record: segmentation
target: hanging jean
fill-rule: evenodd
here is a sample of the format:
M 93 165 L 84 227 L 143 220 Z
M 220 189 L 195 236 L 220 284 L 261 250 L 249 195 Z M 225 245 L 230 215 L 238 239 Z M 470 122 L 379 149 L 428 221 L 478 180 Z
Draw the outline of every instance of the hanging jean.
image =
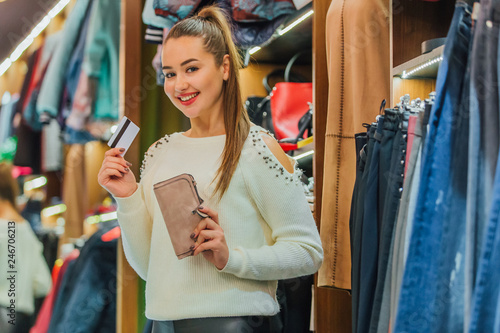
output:
M 351 257 L 352 263 L 351 277 L 352 311 L 352 332 L 357 332 L 358 306 L 360 299 L 360 280 L 361 258 L 361 244 L 362 240 L 361 233 L 363 221 L 364 209 L 364 202 L 368 172 L 364 173 L 369 167 L 375 142 L 374 136 L 378 125 L 372 125 L 369 129 L 367 135 L 368 142 L 361 150 L 359 154 L 359 159 L 357 165 L 357 172 L 352 204 L 351 209 L 351 220 L 350 224 L 351 238 L 351 245 L 352 253 Z
M 463 282 L 453 281 L 455 277 L 463 276 L 463 266 L 457 265 L 456 271 L 445 273 L 455 261 L 460 253 L 442 252 L 454 241 L 446 223 L 449 211 L 448 194 L 453 178 L 451 174 L 452 160 L 453 134 L 457 134 L 454 122 L 457 120 L 457 108 L 461 102 L 464 75 L 467 66 L 471 28 L 471 6 L 462 1 L 458 1 L 448 35 L 443 58 L 439 71 L 436 84 L 437 96 L 429 121 L 430 127 L 423 153 L 421 178 L 408 256 L 401 289 L 395 328 L 394 332 L 455 332 L 463 330 L 463 313 L 464 299 L 455 293 L 463 289 Z M 453 165 L 455 169 L 465 166 Z
M 494 184 L 494 194 L 488 223 L 485 232 L 483 242 L 483 247 L 479 263 L 478 271 L 475 288 L 469 333 L 481 332 L 487 332 L 496 333 L 500 332 L 500 227 L 500 163 L 497 163 L 496 178 Z
M 476 23 L 472 53 L 471 83 L 470 90 L 470 123 L 468 176 L 467 215 L 466 290 L 465 288 L 466 305 L 470 303 L 474 292 L 473 287 L 476 283 L 475 276 L 478 270 L 478 263 L 481 250 L 483 237 L 493 194 L 493 185 L 499 147 L 499 109 L 498 54 L 499 30 L 500 0 L 481 1 L 481 9 Z M 470 311 L 466 311 L 467 316 Z
M 392 257 L 390 261 L 388 274 L 390 274 L 390 301 L 390 327 L 394 327 L 397 310 L 397 303 L 399 299 L 399 293 L 403 276 L 409 240 L 407 236 L 408 232 L 411 227 L 409 216 L 414 214 L 410 210 L 413 205 L 410 205 L 412 197 L 416 197 L 420 176 L 420 164 L 422 140 L 423 128 L 423 113 L 410 120 L 410 122 L 416 122 L 415 126 L 411 126 L 413 133 L 413 141 L 411 149 L 410 155 L 406 164 L 406 170 L 402 197 L 399 209 L 396 223 L 391 251 Z
M 404 170 L 404 163 L 406 155 L 406 143 L 408 124 L 409 112 L 398 112 L 398 118 L 396 122 L 397 129 L 393 141 L 389 159 L 390 163 L 389 169 L 385 175 L 384 180 L 379 180 L 387 183 L 387 191 L 384 197 L 379 197 L 379 200 L 383 202 L 383 212 L 380 227 L 378 269 L 377 278 L 377 282 L 370 326 L 370 332 L 375 333 L 379 331 L 379 323 L 382 332 L 387 332 L 389 328 L 389 310 L 388 306 L 382 309 L 382 304 L 384 292 L 386 284 L 386 277 L 394 228 L 401 196 L 403 190 Z M 383 316 L 381 318 L 381 312 L 383 312 Z
M 500 1 L 496 0 L 481 1 L 481 8 L 475 28 L 474 44 L 472 54 L 473 63 L 471 74 L 471 115 L 470 128 L 468 200 L 467 229 L 469 236 L 467 240 L 466 285 L 466 300 L 472 298 L 472 308 L 469 332 L 500 332 L 500 325 L 499 290 L 498 285 L 500 268 L 499 263 L 500 256 L 498 247 L 500 243 L 499 215 L 500 179 L 498 158 L 499 148 L 499 69 L 498 58 L 500 41 L 499 37 L 500 25 Z
M 357 321 L 356 328 L 359 333 L 368 332 L 376 284 L 377 272 L 378 250 L 378 237 L 379 233 L 377 220 L 378 210 L 378 195 L 379 173 L 380 149 L 384 126 L 385 121 L 384 117 L 379 117 L 377 128 L 374 134 L 374 142 L 372 150 L 363 175 L 363 181 L 366 185 L 364 194 L 363 207 L 363 214 L 361 228 L 360 257 L 359 282 L 359 296 L 357 314 Z

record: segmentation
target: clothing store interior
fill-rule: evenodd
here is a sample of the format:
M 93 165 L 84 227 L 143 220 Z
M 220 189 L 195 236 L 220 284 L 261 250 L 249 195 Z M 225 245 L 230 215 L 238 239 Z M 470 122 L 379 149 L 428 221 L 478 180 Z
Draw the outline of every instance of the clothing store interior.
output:
M 242 65 L 239 71 L 242 102 L 251 122 L 270 132 L 301 173 L 298 182 L 313 216 L 323 249 L 323 261 L 317 273 L 278 280 L 275 294 L 279 307 L 280 332 L 358 332 L 500 332 L 500 158 L 499 21 L 500 2 L 487 0 L 258 0 L 240 1 L 218 0 L 0 0 L 0 269 L 0 332 L 60 333 L 75 332 L 153 333 L 153 321 L 146 316 L 146 284 L 126 258 L 116 199 L 97 182 L 105 154 L 121 137 L 130 121 L 141 129 L 124 154 L 132 172 L 138 177 L 144 156 L 160 137 L 190 129 L 190 120 L 175 107 L 164 91 L 165 76 L 162 70 L 162 44 L 174 24 L 194 15 L 206 5 L 216 4 L 226 12 Z M 186 290 L 186 294 L 196 304 L 196 296 Z

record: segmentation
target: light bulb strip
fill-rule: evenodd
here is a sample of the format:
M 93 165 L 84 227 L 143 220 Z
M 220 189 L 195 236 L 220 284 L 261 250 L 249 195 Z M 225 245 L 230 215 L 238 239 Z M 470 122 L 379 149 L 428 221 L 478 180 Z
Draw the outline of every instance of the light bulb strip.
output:
M 70 0 L 61 0 L 49 11 L 47 15 L 43 17 L 41 21 L 34 27 L 29 35 L 20 43 L 18 45 L 8 58 L 0 64 L 0 76 L 2 76 L 10 67 L 22 54 L 33 42 L 36 37 L 48 26 L 52 18 L 54 18 L 60 11 L 66 7 Z
M 277 32 L 281 36 L 283 35 L 292 29 L 310 16 L 315 12 L 312 9 L 310 10 L 298 19 L 283 29 Z
M 105 222 L 117 219 L 117 213 L 115 210 L 114 212 L 99 214 L 101 215 L 96 215 L 90 216 L 86 218 L 86 222 L 90 224 L 94 224 L 102 222 Z
M 282 36 L 291 30 L 296 26 L 305 20 L 309 17 L 315 12 L 311 9 L 299 18 L 286 27 L 280 30 L 278 30 L 278 36 Z M 255 46 L 248 51 L 250 55 L 252 55 L 257 52 L 262 48 L 258 46 Z
M 405 79 L 411 76 L 425 68 L 429 67 L 430 66 L 443 60 L 443 56 L 440 56 L 433 59 L 428 60 L 428 61 L 421 65 L 415 68 L 408 72 L 404 71 L 403 72 L 401 76 L 402 79 Z
M 47 217 L 55 215 L 60 214 L 66 211 L 66 207 L 67 208 L 65 204 L 59 204 L 57 205 L 51 206 L 43 209 L 42 212 L 42 214 L 46 217 Z

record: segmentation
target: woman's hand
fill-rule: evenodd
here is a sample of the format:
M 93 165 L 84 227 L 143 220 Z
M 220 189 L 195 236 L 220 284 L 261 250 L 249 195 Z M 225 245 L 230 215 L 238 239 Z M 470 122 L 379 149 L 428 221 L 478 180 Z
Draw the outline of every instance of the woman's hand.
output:
M 215 265 L 220 271 L 226 266 L 229 256 L 229 250 L 225 238 L 223 229 L 220 226 L 218 220 L 218 213 L 206 207 L 197 209 L 201 212 L 210 216 L 202 220 L 195 229 L 191 237 L 196 240 L 194 251 L 194 256 L 202 253 L 206 260 Z
M 135 177 L 133 173 L 129 168 L 132 164 L 128 162 L 119 154 L 125 150 L 122 148 L 114 148 L 107 151 L 100 170 L 98 174 L 98 180 L 99 184 L 114 196 L 117 197 L 127 197 L 133 194 L 137 188 L 137 185 Z

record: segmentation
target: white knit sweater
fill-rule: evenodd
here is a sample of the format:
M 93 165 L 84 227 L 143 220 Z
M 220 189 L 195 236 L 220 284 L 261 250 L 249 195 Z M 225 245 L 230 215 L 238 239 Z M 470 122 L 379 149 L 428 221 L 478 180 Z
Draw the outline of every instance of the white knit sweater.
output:
M 34 303 L 35 298 L 47 295 L 52 285 L 51 273 L 43 255 L 43 246 L 34 233 L 28 221 L 14 223 L 4 219 L 0 219 L 0 270 L 1 274 L 0 283 L 0 306 L 8 308 L 13 300 L 16 311 L 31 315 L 35 310 Z M 15 287 L 11 288 L 11 282 L 15 283 Z M 8 252 L 10 243 L 11 254 Z M 12 280 L 6 280 L 12 276 Z M 10 318 L 3 318 L 6 321 Z
M 123 243 L 126 258 L 134 269 L 146 282 L 146 317 L 156 320 L 175 320 L 189 318 L 250 315 L 274 315 L 280 310 L 276 297 L 277 280 L 306 275 L 316 272 L 322 263 L 323 253 L 318 232 L 299 179 L 300 171 L 296 170 L 291 174 L 281 165 L 261 138 L 262 127 L 253 126 L 242 150 L 240 159 L 227 191 L 219 203 L 211 197 L 216 183 L 210 184 L 220 164 L 220 158 L 225 142 L 225 135 L 202 138 L 190 138 L 178 133 L 166 136 L 146 153 L 141 180 L 137 191 L 128 198 L 116 198 L 118 205 L 118 219 L 122 229 Z M 206 201 L 202 205 L 218 212 L 220 225 L 224 231 L 229 250 L 229 260 L 225 268 L 220 271 L 201 255 L 178 260 L 173 250 L 152 185 L 183 173 L 194 175 L 200 196 Z

